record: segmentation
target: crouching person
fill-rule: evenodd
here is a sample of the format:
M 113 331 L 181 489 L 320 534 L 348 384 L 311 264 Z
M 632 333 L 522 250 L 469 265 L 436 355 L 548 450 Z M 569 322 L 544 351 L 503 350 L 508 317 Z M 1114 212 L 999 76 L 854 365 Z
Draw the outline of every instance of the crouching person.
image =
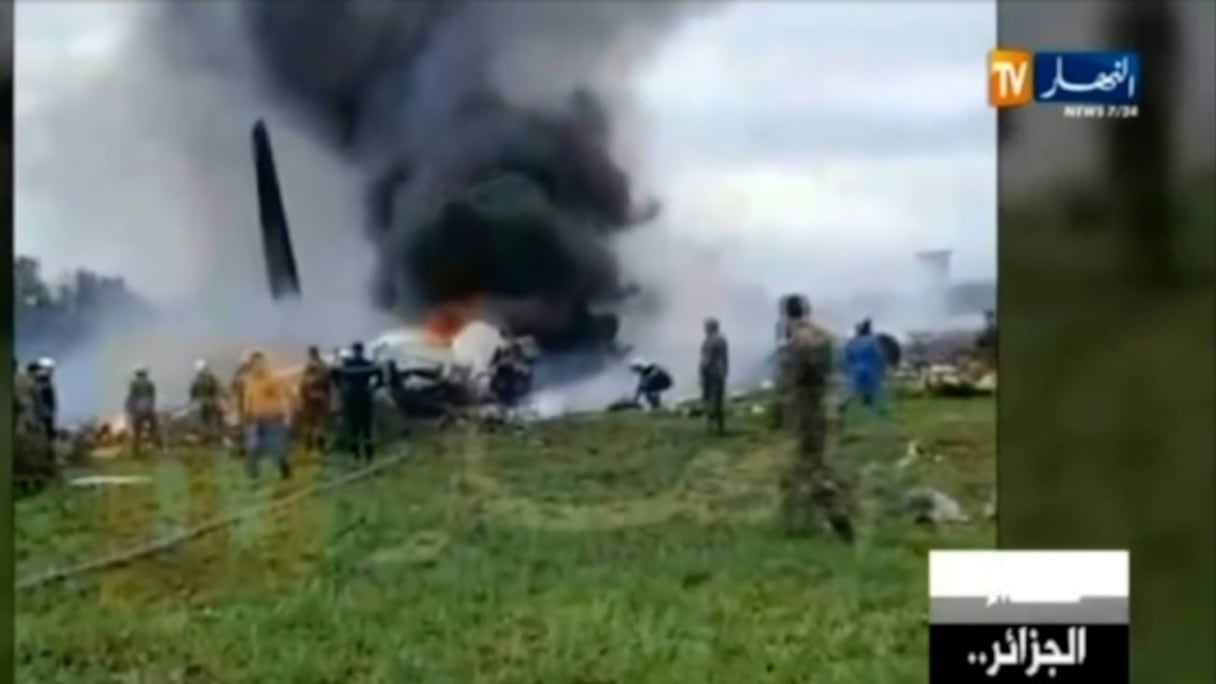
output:
M 244 441 L 247 475 L 256 482 L 261 459 L 268 458 L 277 463 L 282 478 L 287 479 L 291 474 L 287 451 L 287 421 L 290 409 L 290 396 L 286 384 L 273 373 L 264 354 L 256 352 L 251 356 L 248 370 L 243 380 L 241 403 L 243 415 Z
M 672 388 L 673 382 L 671 375 L 659 364 L 641 359 L 636 359 L 631 362 L 630 367 L 637 377 L 637 383 L 634 398 L 635 403 L 643 405 L 651 410 L 657 410 L 662 408 L 662 394 Z

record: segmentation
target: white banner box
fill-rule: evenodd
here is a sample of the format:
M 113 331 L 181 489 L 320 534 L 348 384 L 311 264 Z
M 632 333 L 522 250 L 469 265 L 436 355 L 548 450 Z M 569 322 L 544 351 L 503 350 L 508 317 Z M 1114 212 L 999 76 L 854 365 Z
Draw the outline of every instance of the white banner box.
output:
M 952 550 L 929 552 L 930 623 L 936 625 L 957 624 L 1129 624 L 1129 555 L 1127 551 L 973 551 Z

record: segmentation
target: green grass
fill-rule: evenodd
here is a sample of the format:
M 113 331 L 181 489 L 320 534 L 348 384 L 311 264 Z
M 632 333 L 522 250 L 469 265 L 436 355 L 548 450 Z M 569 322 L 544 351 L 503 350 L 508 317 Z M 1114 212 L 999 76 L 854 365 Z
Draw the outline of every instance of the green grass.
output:
M 517 432 L 462 431 L 423 436 L 408 445 L 411 460 L 387 472 L 134 565 L 17 596 L 17 672 L 21 682 L 370 682 L 596 684 L 788 682 L 918 684 L 926 677 L 927 549 L 946 547 L 991 547 L 995 526 L 978 515 L 994 484 L 994 404 L 990 401 L 903 400 L 890 421 L 860 420 L 840 437 L 838 461 L 862 491 L 859 545 L 851 550 L 829 538 L 793 539 L 780 535 L 772 521 L 778 468 L 783 464 L 785 442 L 764 428 L 761 416 L 736 417 L 736 431 L 724 440 L 707 437 L 697 419 L 621 414 L 572 419 Z M 208 471 L 203 454 L 180 454 L 194 466 L 162 465 L 157 487 L 111 489 L 109 493 L 60 490 L 20 503 L 17 514 L 18 577 L 129 545 L 172 527 L 276 494 L 274 485 L 253 494 L 231 460 Z M 978 520 L 933 530 L 912 526 L 893 508 L 899 492 L 913 484 L 936 486 L 957 497 Z M 904 471 L 894 467 L 912 437 L 931 454 Z M 321 471 L 306 463 L 290 488 L 304 486 Z

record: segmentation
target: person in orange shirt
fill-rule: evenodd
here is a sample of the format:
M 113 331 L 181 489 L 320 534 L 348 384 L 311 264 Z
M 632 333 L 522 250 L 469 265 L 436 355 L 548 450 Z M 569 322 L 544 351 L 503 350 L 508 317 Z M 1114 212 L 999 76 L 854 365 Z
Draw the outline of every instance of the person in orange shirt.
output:
M 264 354 L 256 351 L 251 357 L 248 370 L 242 383 L 241 407 L 243 415 L 247 473 L 252 481 L 257 479 L 260 460 L 267 456 L 277 463 L 281 476 L 285 479 L 292 475 L 287 456 L 287 419 L 290 412 L 290 393 L 284 382 L 273 373 Z

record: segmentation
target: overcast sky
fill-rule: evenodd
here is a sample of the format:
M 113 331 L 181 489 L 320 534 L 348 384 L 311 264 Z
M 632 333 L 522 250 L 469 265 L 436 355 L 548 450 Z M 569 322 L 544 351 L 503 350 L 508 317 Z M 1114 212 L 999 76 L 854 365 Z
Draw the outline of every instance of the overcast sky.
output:
M 954 248 L 957 275 L 986 277 L 994 275 L 995 121 L 985 105 L 983 57 L 996 38 L 992 2 L 741 2 L 688 23 L 673 37 L 637 82 L 647 145 L 646 174 L 664 201 L 668 229 L 701 240 L 725 254 L 730 267 L 773 288 L 829 281 L 838 289 L 852 289 L 910 262 L 913 251 L 926 248 Z M 130 134 L 148 97 L 126 97 L 132 79 L 113 71 L 133 25 L 131 6 L 98 2 L 19 3 L 17 14 L 17 248 L 41 257 L 55 270 L 80 265 L 127 274 L 138 286 L 161 289 L 189 268 L 191 254 L 169 228 L 148 220 L 187 210 L 156 190 L 155 179 L 168 183 L 181 159 L 143 160 L 142 173 L 156 178 L 129 178 L 117 146 Z M 106 198 L 82 197 L 104 187 Z

